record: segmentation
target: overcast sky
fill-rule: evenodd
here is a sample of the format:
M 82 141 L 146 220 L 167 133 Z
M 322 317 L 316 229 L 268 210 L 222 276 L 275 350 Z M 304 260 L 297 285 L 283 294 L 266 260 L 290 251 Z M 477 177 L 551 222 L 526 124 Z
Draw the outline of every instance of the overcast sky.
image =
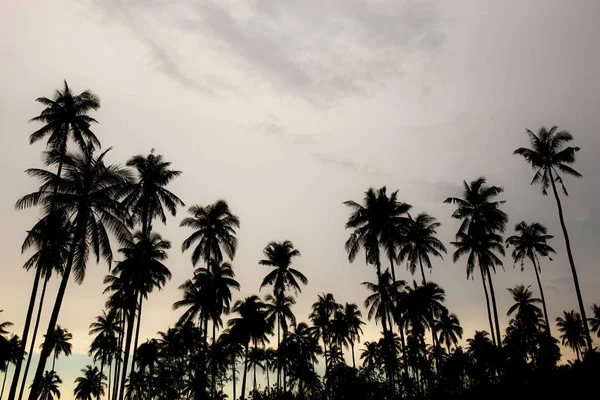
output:
M 529 186 L 533 173 L 523 160 L 512 155 L 513 149 L 527 144 L 525 129 L 556 125 L 571 132 L 581 149 L 575 166 L 585 178 L 565 180 L 571 196 L 563 202 L 586 306 L 600 302 L 597 257 L 600 216 L 600 176 L 596 173 L 600 157 L 600 79 L 600 44 L 597 25 L 600 3 L 592 0 L 428 1 L 299 1 L 85 0 L 0 2 L 0 146 L 6 152 L 0 159 L 0 199 L 2 274 L 0 293 L 2 319 L 12 321 L 20 335 L 34 275 L 20 269 L 27 256 L 19 254 L 22 240 L 37 218 L 36 211 L 14 212 L 16 198 L 36 189 L 36 182 L 22 174 L 26 168 L 40 166 L 43 144 L 28 145 L 28 135 L 40 127 L 26 122 L 42 110 L 34 98 L 49 95 L 66 79 L 76 93 L 89 88 L 101 98 L 102 108 L 93 116 L 101 123 L 94 128 L 104 147 L 114 146 L 108 158 L 115 163 L 154 148 L 184 174 L 169 187 L 188 205 L 211 203 L 223 197 L 241 220 L 238 252 L 233 264 L 243 290 L 235 298 L 256 293 L 267 268 L 256 265 L 267 242 L 290 239 L 303 254 L 294 264 L 310 279 L 294 310 L 300 320 L 306 320 L 317 294 L 331 291 L 338 301 L 362 303 L 367 294 L 359 283 L 375 279 L 375 272 L 360 261 L 349 265 L 343 246 L 348 234 L 343 228 L 350 211 L 341 204 L 347 199 L 360 200 L 368 186 L 398 189 L 400 199 L 413 205 L 415 213 L 425 211 L 441 220 L 440 239 L 451 242 L 459 223 L 449 217 L 453 207 L 441 203 L 446 197 L 460 195 L 462 181 L 485 176 L 491 184 L 503 186 L 510 229 L 521 220 L 540 221 L 557 237 L 551 242 L 558 252 L 553 262 L 544 262 L 542 277 L 552 321 L 564 310 L 576 309 L 576 299 L 553 198 L 542 196 L 538 187 Z M 56 362 L 64 381 L 63 392 L 69 397 L 77 371 L 85 366 L 89 342 L 88 325 L 103 309 L 102 282 L 108 266 L 90 264 L 83 285 L 69 284 L 59 323 L 74 333 L 74 357 Z M 189 256 L 178 249 L 190 232 L 177 226 L 186 213 L 182 208 L 176 217 L 156 228 L 173 243 L 168 265 L 174 276 L 164 291 L 153 293 L 143 309 L 142 340 L 174 324 L 179 315 L 170 308 L 180 295 L 177 287 L 193 274 Z M 467 282 L 464 261 L 453 264 L 450 256 L 435 262 L 431 278 L 446 290 L 448 308 L 458 315 L 467 336 L 488 327 L 480 278 Z M 507 324 L 504 314 L 511 300 L 505 289 L 524 282 L 538 291 L 529 265 L 523 273 L 508 258 L 495 279 L 502 329 Z M 365 330 L 365 339 L 374 338 L 380 328 L 371 323 Z M 47 302 L 49 311 L 58 285 L 53 281 Z M 403 268 L 397 275 L 411 279 Z

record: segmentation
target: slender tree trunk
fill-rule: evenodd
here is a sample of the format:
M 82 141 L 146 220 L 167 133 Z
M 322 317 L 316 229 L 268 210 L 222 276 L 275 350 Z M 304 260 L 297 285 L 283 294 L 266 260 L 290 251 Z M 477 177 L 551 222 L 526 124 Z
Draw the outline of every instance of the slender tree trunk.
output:
M 536 263 L 536 258 L 537 257 L 534 256 L 530 257 L 530 258 L 533 264 L 534 269 L 536 276 L 537 281 L 540 292 L 545 320 L 547 328 L 547 332 L 551 335 L 551 326 L 549 322 L 549 318 L 547 310 L 545 298 L 540 278 L 539 273 L 539 261 L 538 259 Z
M 27 341 L 34 309 L 37 293 L 42 272 L 41 268 L 36 268 L 36 270 L 29 304 L 26 316 L 25 323 L 22 335 L 22 344 L 16 361 L 14 374 L 8 396 L 9 400 L 14 400 L 20 375 L 24 352 Z M 26 374 L 23 378 L 24 382 L 27 378 Z
M 270 390 L 270 383 L 269 370 L 268 361 L 265 361 L 266 372 L 267 378 L 267 394 Z
M 3 398 L 3 395 L 6 381 L 8 373 L 8 366 L 7 364 L 6 371 L 5 369 L 4 374 L 2 386 L 0 393 L 0 400 Z
M 327 348 L 327 344 L 326 335 L 324 331 L 323 335 L 324 351 L 325 367 L 325 375 L 327 375 L 328 369 L 328 363 Z
M 249 343 L 246 344 L 245 352 L 244 369 L 243 373 L 242 386 L 241 391 L 242 391 L 241 395 L 241 399 L 244 400 L 246 399 L 246 383 L 247 371 L 248 355 Z
M 404 382 L 408 382 L 408 363 L 406 351 L 406 342 L 404 332 L 401 321 L 399 324 L 399 329 L 402 347 L 402 355 L 404 367 L 403 368 L 403 375 L 404 379 L 402 380 L 402 384 L 404 387 Z
M 257 383 L 256 378 L 256 362 L 254 362 L 253 365 L 253 392 L 257 391 L 256 390 Z M 256 347 L 254 347 L 255 349 L 256 352 Z
M 392 278 L 394 283 L 396 283 L 396 279 L 394 266 L 394 262 L 392 257 L 389 258 L 389 259 L 391 267 Z
M 494 315 L 494 319 L 496 327 L 497 343 L 497 344 L 500 349 L 502 346 L 502 342 L 500 330 L 499 325 L 499 321 L 495 296 L 493 283 L 491 273 L 489 269 L 487 269 L 487 273 L 489 281 L 491 300 L 492 298 L 492 303 Z
M 113 388 L 112 398 L 113 400 L 118 397 L 118 393 L 120 381 L 120 372 L 122 360 L 123 342 L 126 324 L 126 320 L 124 311 L 120 309 L 121 323 L 119 335 L 118 346 L 115 362 L 115 366 Z
M 559 218 L 564 237 L 568 257 L 575 287 L 580 311 L 584 324 L 588 352 L 592 352 L 593 347 L 585 310 L 584 304 L 580 288 L 576 269 L 573 257 L 569 238 L 563 214 L 562 206 L 556 186 L 554 178 L 551 170 L 549 170 L 550 175 L 550 179 L 555 197 L 559 214 Z
M 489 297 L 487 288 L 485 275 L 484 272 L 483 267 L 480 266 L 480 269 L 482 280 L 486 301 L 487 310 L 489 323 L 490 327 L 490 335 L 492 339 L 492 341 L 495 346 L 497 345 L 495 332 L 494 327 L 492 320 L 492 316 L 491 311 Z
M 277 358 L 277 390 L 280 391 L 281 389 L 281 364 L 279 355 L 278 353 Z M 278 312 L 277 317 L 277 327 L 278 331 L 277 332 L 278 348 L 278 352 L 279 354 L 280 341 L 280 329 L 281 331 L 280 316 Z
M 100 373 L 100 379 L 101 385 L 103 382 L 103 378 L 102 380 L 103 374 L 104 363 L 102 360 L 101 364 Z M 97 398 L 97 400 L 100 400 L 100 393 L 99 391 Z
M 233 361 L 232 366 L 233 366 L 232 370 L 233 380 L 233 400 L 237 400 L 236 393 L 236 358 L 234 354 Z
M 212 398 L 215 399 L 216 391 L 216 361 L 215 356 L 211 357 L 211 366 L 212 372 L 211 370 L 212 380 L 211 384 L 212 388 L 211 392 L 212 394 Z M 213 330 L 212 334 L 213 344 L 213 351 L 216 343 L 216 323 L 214 319 L 213 322 Z
M 137 321 L 136 330 L 133 349 L 133 353 L 131 363 L 131 370 L 134 371 L 135 369 L 135 365 L 137 356 L 137 352 L 140 330 L 141 322 L 142 308 L 143 300 L 143 296 L 140 292 L 139 301 L 139 305 L 137 315 Z
M 136 306 L 136 302 L 134 301 L 133 307 L 131 307 L 127 325 L 127 334 L 125 340 L 125 349 L 123 359 L 120 384 L 118 399 L 123 400 L 125 393 L 125 386 L 127 377 L 129 357 L 131 350 L 132 339 L 134 327 Z M 134 297 L 135 300 L 137 298 L 137 294 Z
M 419 254 L 419 262 L 422 275 L 422 284 L 425 285 L 426 283 L 426 278 L 424 273 L 424 269 L 423 267 L 421 254 Z
M 23 375 L 23 379 L 22 381 L 18 399 L 21 400 L 23 395 L 27 379 L 27 376 L 29 369 L 32 357 L 35 347 L 35 342 L 40 321 L 48 281 L 49 281 L 49 277 L 44 280 L 41 296 L 35 323 L 31 340 L 31 343 Z
M 108 380 L 107 394 L 108 400 L 112 399 L 111 398 L 111 388 L 112 368 L 113 362 L 112 359 L 109 363 L 109 367 Z
M 351 341 L 351 348 L 352 356 L 353 368 L 357 369 L 356 368 L 355 357 L 354 344 L 354 343 L 355 342 Z
M 575 348 L 576 352 L 577 361 L 580 362 L 580 352 L 579 347 L 577 347 Z

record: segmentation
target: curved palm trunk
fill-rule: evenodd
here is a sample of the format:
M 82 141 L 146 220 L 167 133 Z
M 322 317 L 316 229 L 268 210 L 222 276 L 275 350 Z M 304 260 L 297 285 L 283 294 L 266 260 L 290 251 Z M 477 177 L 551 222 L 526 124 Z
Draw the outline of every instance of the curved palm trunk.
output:
M 538 285 L 540 291 L 540 295 L 542 302 L 544 316 L 547 328 L 547 332 L 551 335 L 551 326 L 549 322 L 549 318 L 547 310 L 545 298 L 540 278 L 538 269 L 539 267 L 539 260 L 535 261 L 537 257 L 533 256 L 533 257 L 530 256 L 531 261 L 532 261 L 535 272 Z
M 123 343 L 125 327 L 126 324 L 125 317 L 123 310 L 120 310 L 120 319 L 121 319 L 118 344 L 117 355 L 115 359 L 115 364 L 114 379 L 113 388 L 112 399 L 116 399 L 118 395 L 119 386 L 120 380 L 120 371 L 122 360 Z
M 248 354 L 249 342 L 247 342 L 245 348 L 245 353 L 244 368 L 241 392 L 242 390 L 241 396 L 241 400 L 245 400 L 246 396 L 245 394 L 246 392 L 246 382 L 247 372 Z
M 36 320 L 34 327 L 28 356 L 23 375 L 23 379 L 22 381 L 18 399 L 21 400 L 23 395 L 26 383 L 28 373 L 31 361 L 35 346 L 35 342 L 40 321 L 42 312 L 45 295 L 49 278 L 46 278 L 43 285 Z
M 420 268 L 422 275 L 422 284 L 425 285 L 426 283 L 426 278 L 424 272 L 424 270 L 422 262 L 422 258 L 420 254 L 419 255 L 419 260 Z
M 573 257 L 569 238 L 563 214 L 562 205 L 556 187 L 555 180 L 552 173 L 552 170 L 549 170 L 550 175 L 550 179 L 555 197 L 559 214 L 559 218 L 565 241 L 567 252 L 577 296 L 580 311 L 584 324 L 587 348 L 589 352 L 592 351 L 593 347 L 589 327 L 586 321 L 587 321 L 584 304 L 580 288 L 576 269 Z
M 489 269 L 487 269 L 487 273 L 489 281 L 490 289 L 490 294 L 491 296 L 493 309 L 495 325 L 496 325 L 497 344 L 500 349 L 502 346 L 502 342 L 500 330 L 499 325 L 499 321 L 495 296 L 493 283 L 491 273 Z
M 38 289 L 41 276 L 41 269 L 37 267 L 28 308 L 26 316 L 25 323 L 22 335 L 22 346 L 21 351 L 15 365 L 15 369 L 9 393 L 8 400 L 14 400 L 20 375 L 23 357 L 23 353 L 28 339 L 28 335 L 33 314 Z M 24 382 L 26 379 L 26 374 L 23 378 Z
M 137 321 L 136 330 L 133 349 L 133 353 L 131 362 L 132 368 L 132 372 L 135 368 L 135 365 L 137 353 L 138 343 L 140 331 L 141 319 L 142 311 L 143 295 L 140 293 L 138 312 L 137 317 Z
M 493 323 L 492 321 L 492 317 L 489 298 L 486 282 L 486 280 L 484 272 L 483 267 L 480 266 L 480 269 L 482 280 L 486 301 L 487 310 L 489 323 L 490 327 L 490 335 L 492 339 L 493 344 L 496 346 L 497 344 L 496 340 L 496 336 Z
M 47 360 L 50 355 L 52 350 L 51 345 L 52 339 L 60 312 L 73 264 L 76 249 L 77 241 L 82 235 L 82 230 L 83 228 L 80 220 L 76 224 L 74 239 L 76 240 L 72 243 L 69 256 L 68 261 L 64 270 L 54 306 L 48 326 L 46 334 L 46 339 L 43 346 L 33 383 L 28 398 L 30 400 L 36 400 L 39 395 L 42 380 Z
M 354 343 L 352 340 L 350 344 L 351 345 L 352 359 L 353 364 L 353 368 L 356 368 L 355 358 Z
M 118 390 L 118 399 L 123 400 L 125 393 L 125 387 L 127 376 L 128 369 L 129 355 L 131 351 L 131 346 L 133 334 L 133 327 L 134 329 L 136 302 L 133 306 L 128 317 L 129 320 L 127 324 L 127 335 L 125 341 L 125 349 L 123 359 L 121 375 L 120 386 Z

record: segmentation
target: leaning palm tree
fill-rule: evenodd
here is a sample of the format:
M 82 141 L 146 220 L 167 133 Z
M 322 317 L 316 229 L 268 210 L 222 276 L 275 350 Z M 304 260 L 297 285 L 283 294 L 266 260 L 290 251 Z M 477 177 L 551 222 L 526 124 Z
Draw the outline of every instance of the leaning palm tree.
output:
M 60 377 L 56 373 L 55 371 L 46 371 L 43 378 L 42 383 L 39 400 L 51 400 L 60 399 L 61 395 L 59 388 L 59 385 L 63 383 Z
M 418 266 L 420 268 L 424 285 L 426 282 L 423 264 L 431 271 L 432 265 L 429 254 L 443 259 L 442 253 L 446 253 L 446 249 L 443 243 L 436 237 L 437 233 L 436 229 L 441 225 L 435 218 L 425 213 L 421 213 L 414 220 L 409 215 L 410 221 L 406 229 L 405 236 L 400 246 L 400 250 L 398 254 L 398 263 L 407 262 L 407 267 L 413 276 Z
M 559 332 L 561 332 L 561 336 L 562 344 L 570 347 L 576 354 L 578 360 L 580 360 L 581 351 L 585 344 L 585 325 L 580 315 L 573 310 L 568 312 L 563 311 L 563 317 L 559 317 L 556 319 Z
M 76 400 L 92 400 L 101 396 L 104 395 L 105 389 L 105 385 L 104 381 L 107 377 L 101 374 L 97 367 L 88 366 L 80 371 L 85 375 L 76 378 L 75 382 L 76 386 L 74 390 L 74 395 Z
M 209 269 L 213 261 L 217 264 L 223 263 L 223 251 L 232 261 L 235 255 L 237 247 L 236 228 L 239 228 L 240 224 L 238 217 L 232 214 L 226 201 L 219 199 L 216 203 L 206 206 L 194 205 L 187 211 L 193 216 L 185 218 L 179 226 L 193 228 L 194 232 L 182 243 L 182 251 L 187 251 L 195 242 L 199 242 L 192 253 L 191 259 L 194 266 L 201 260 L 204 261 Z
M 21 209 L 39 205 L 50 211 L 70 216 L 73 232 L 73 239 L 54 307 L 49 321 L 46 337 L 50 338 L 55 329 L 68 282 L 73 271 L 76 283 L 81 283 L 84 278 L 90 250 L 96 255 L 96 261 L 99 262 L 101 256 L 110 266 L 113 256 L 107 231 L 112 231 L 119 241 L 131 235 L 124 223 L 125 213 L 119 201 L 123 187 L 130 182 L 130 174 L 118 165 L 106 165 L 104 161 L 107 151 L 95 156 L 90 148 L 80 154 L 69 154 L 64 161 L 64 176 L 60 177 L 51 172 L 37 169 L 28 169 L 28 174 L 41 178 L 42 186 L 38 191 L 25 196 L 17 202 L 16 208 Z M 29 400 L 35 400 L 39 393 L 39 389 L 46 362 L 51 352 L 50 345 L 42 349 L 38 366 L 29 396 Z
M 463 330 L 457 317 L 455 314 L 449 314 L 449 310 L 444 309 L 438 319 L 434 323 L 434 329 L 439 339 L 440 343 L 445 343 L 448 350 L 448 354 L 450 355 L 452 345 L 457 346 L 459 338 L 462 340 Z
M 51 350 L 53 354 L 52 369 L 51 371 L 55 371 L 55 363 L 57 358 L 62 354 L 66 356 L 71 355 L 72 351 L 72 346 L 71 342 L 72 338 L 72 334 L 65 329 L 58 324 L 53 334 L 49 336 L 50 338 L 50 344 L 46 343 L 47 339 L 40 347 L 42 349 L 47 345 L 51 346 Z M 48 336 L 45 335 L 44 337 L 46 340 Z
M 515 226 L 515 231 L 520 235 L 513 235 L 506 239 L 507 247 L 514 246 L 512 257 L 515 263 L 520 261 L 521 265 L 521 270 L 523 270 L 524 260 L 527 258 L 532 262 L 540 292 L 541 299 L 544 312 L 545 321 L 548 328 L 548 332 L 550 332 L 550 326 L 546 303 L 540 277 L 541 267 L 539 261 L 538 255 L 550 258 L 550 254 L 556 251 L 546 243 L 554 236 L 548 235 L 546 227 L 539 223 L 528 224 L 523 221 Z
M 514 154 L 523 156 L 536 172 L 531 184 L 540 184 L 542 188 L 542 194 L 547 196 L 547 190 L 551 186 L 557 204 L 559 219 L 564 236 L 567 253 L 575 287 L 581 315 L 585 322 L 586 319 L 585 309 L 573 256 L 569 237 L 564 219 L 562 205 L 557 188 L 557 183 L 561 185 L 564 195 L 569 196 L 559 172 L 576 177 L 581 177 L 581 174 L 568 165 L 575 163 L 575 155 L 581 149 L 577 147 L 565 146 L 574 138 L 568 131 L 558 131 L 558 126 L 553 126 L 549 131 L 544 127 L 540 128 L 537 135 L 528 128 L 527 132 L 531 148 L 519 148 L 515 150 Z M 587 347 L 589 351 L 593 350 L 591 337 L 588 326 L 584 323 L 584 328 Z
M 600 337 L 600 307 L 596 304 L 595 303 L 592 307 L 592 313 L 593 317 L 587 320 L 589 321 L 591 331 L 594 332 Z
M 98 122 L 87 114 L 100 108 L 100 99 L 88 89 L 78 95 L 72 92 L 65 80 L 64 89 L 56 90 L 52 98 L 40 97 L 35 100 L 46 108 L 39 115 L 31 119 L 30 122 L 39 122 L 45 125 L 30 135 L 30 144 L 34 143 L 47 138 L 47 147 L 55 156 L 55 160 L 58 165 L 57 176 L 61 176 L 63 163 L 67 153 L 67 144 L 69 140 L 73 141 L 79 149 L 100 147 L 100 142 L 90 129 L 91 124 Z M 42 269 L 36 269 L 30 300 L 26 316 L 22 337 L 24 346 L 27 344 L 31 321 L 39 284 L 42 277 Z M 16 393 L 23 357 L 19 357 L 9 394 L 9 400 L 14 400 Z M 53 247 L 45 245 L 47 251 L 52 252 Z

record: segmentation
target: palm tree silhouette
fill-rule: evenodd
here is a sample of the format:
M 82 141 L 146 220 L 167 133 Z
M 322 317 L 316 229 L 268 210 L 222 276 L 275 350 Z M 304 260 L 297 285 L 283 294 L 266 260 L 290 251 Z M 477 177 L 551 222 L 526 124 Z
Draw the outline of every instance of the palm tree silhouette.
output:
M 563 345 L 569 346 L 576 354 L 578 362 L 580 359 L 581 351 L 585 344 L 586 339 L 584 325 L 581 315 L 572 310 L 568 312 L 563 311 L 563 317 L 558 317 L 556 320 L 558 329 L 561 333 L 560 337 Z
M 109 312 L 103 311 L 102 315 L 96 317 L 95 321 L 90 324 L 90 329 L 89 334 L 92 335 L 96 334 L 90 346 L 89 355 L 93 357 L 94 361 L 100 361 L 100 372 L 102 375 L 105 364 L 109 366 L 108 381 L 107 389 L 109 394 L 111 389 L 112 361 L 119 356 L 119 348 L 118 337 L 120 333 L 120 321 L 116 310 L 110 310 Z
M 17 335 L 12 335 L 9 340 L 2 335 L 4 334 L 0 334 L 0 371 L 4 372 L 4 376 L 1 390 L 0 391 L 0 398 L 2 398 L 10 364 L 16 365 L 18 358 L 23 358 L 22 349 L 23 344 Z M 13 325 L 9 322 L 0 323 L 0 332 L 5 332 L 4 328 Z
M 43 378 L 41 387 L 39 400 L 51 400 L 60 399 L 61 395 L 59 388 L 59 385 L 63 383 L 60 377 L 56 373 L 55 371 L 46 371 Z
M 362 313 L 356 304 L 352 303 L 346 303 L 342 312 L 343 319 L 347 328 L 347 334 L 349 343 L 351 347 L 353 366 L 353 368 L 356 368 L 355 355 L 354 347 L 355 343 L 360 341 L 360 336 L 363 332 L 361 326 L 366 324 L 362 319 Z
M 65 80 L 63 90 L 55 90 L 53 98 L 40 97 L 35 100 L 45 107 L 39 115 L 31 119 L 30 122 L 39 122 L 45 125 L 29 136 L 30 145 L 47 137 L 46 147 L 50 150 L 48 161 L 58 164 L 56 176 L 61 176 L 64 159 L 67 154 L 67 144 L 70 138 L 81 151 L 88 148 L 100 148 L 100 142 L 90 129 L 91 124 L 98 122 L 87 114 L 100 108 L 100 99 L 88 89 L 76 96 L 72 91 Z M 36 269 L 31 295 L 22 335 L 24 347 L 27 344 L 31 321 L 39 284 L 42 277 L 43 269 Z M 14 400 L 20 375 L 23 357 L 19 356 L 9 394 L 9 399 Z M 53 253 L 53 246 L 44 245 L 45 249 L 42 253 Z M 50 205 L 49 209 L 52 211 L 54 207 Z M 20 399 L 23 391 L 21 388 Z
M 39 348 L 44 348 L 44 346 L 50 346 L 53 354 L 52 371 L 55 371 L 55 363 L 57 358 L 62 354 L 66 356 L 70 356 L 72 352 L 72 346 L 71 342 L 72 338 L 72 334 L 66 329 L 57 324 L 55 331 L 50 337 L 50 344 L 45 343 L 48 341 L 46 335 L 44 335 L 45 340 Z
M 448 310 L 444 307 L 439 317 L 434 323 L 434 329 L 438 336 L 440 342 L 446 344 L 448 350 L 448 354 L 450 355 L 452 345 L 457 346 L 459 338 L 462 340 L 463 330 L 457 317 L 455 314 L 450 314 Z
M 360 359 L 363 360 L 363 367 L 375 369 L 382 365 L 383 361 L 382 360 L 381 348 L 380 347 L 379 342 L 372 342 L 368 341 L 363 344 L 364 348 L 365 349 L 361 350 Z
M 264 349 L 256 347 L 252 347 L 248 353 L 247 368 L 248 371 L 253 370 L 253 392 L 256 392 L 257 388 L 256 373 L 257 367 L 262 370 L 265 371 L 265 366 L 263 362 L 264 360 Z
M 333 294 L 329 293 L 318 295 L 318 299 L 312 306 L 312 311 L 310 315 L 310 319 L 316 331 L 323 341 L 325 361 L 325 370 L 327 374 L 329 366 L 328 359 L 328 346 L 331 340 L 331 321 L 337 311 L 341 309 L 341 305 L 335 301 Z
M 83 376 L 76 378 L 75 383 L 74 395 L 76 400 L 92 400 L 101 396 L 104 395 L 105 389 L 105 385 L 104 381 L 107 377 L 101 374 L 97 367 L 88 365 L 86 368 L 81 370 Z
M 459 248 L 454 254 L 454 263 L 461 254 L 471 253 L 467 265 L 467 279 L 471 276 L 474 268 L 474 258 L 477 258 L 479 262 L 487 305 L 493 342 L 501 347 L 501 339 L 499 323 L 491 270 L 495 271 L 495 266 L 502 266 L 502 262 L 493 253 L 494 249 L 504 256 L 504 248 L 495 244 L 503 239 L 497 234 L 504 232 L 508 218 L 507 214 L 499 208 L 505 202 L 494 199 L 503 192 L 503 188 L 496 186 L 487 186 L 485 178 L 481 177 L 470 183 L 463 181 L 464 189 L 462 198 L 452 197 L 446 199 L 444 203 L 457 205 L 457 209 L 452 213 L 453 218 L 462 220 L 456 239 L 453 244 Z M 485 279 L 488 280 L 494 315 L 495 329 L 495 336 L 491 315 Z
M 267 335 L 271 333 L 273 327 L 268 324 L 266 320 L 264 305 L 258 296 L 253 295 L 242 300 L 238 300 L 234 305 L 232 311 L 238 315 L 228 321 L 229 328 L 232 334 L 241 339 L 245 349 L 241 395 L 242 400 L 246 399 L 246 380 L 248 365 L 248 357 L 250 342 L 256 348 L 259 343 L 263 344 L 269 341 Z
M 539 263 L 538 255 L 550 258 L 550 253 L 556 253 L 554 249 L 547 244 L 547 241 L 554 236 L 548 235 L 546 227 L 539 223 L 528 224 L 523 221 L 515 226 L 515 231 L 520 235 L 513 235 L 506 239 L 507 247 L 514 246 L 512 257 L 515 263 L 520 261 L 522 271 L 525 258 L 527 258 L 532 262 L 540 292 L 541 299 L 544 312 L 544 317 L 550 334 L 550 326 L 543 289 L 539 275 L 541 271 L 541 267 Z
M 9 331 L 5 330 L 14 324 L 13 323 L 8 321 L 4 321 L 6 322 L 0 322 L 0 335 L 7 335 Z M 0 313 L 4 311 L 5 310 L 0 310 Z
M 446 249 L 443 243 L 436 237 L 437 233 L 436 229 L 441 225 L 435 218 L 425 213 L 421 213 L 414 220 L 409 215 L 410 221 L 405 232 L 405 237 L 400 246 L 400 250 L 398 254 L 398 263 L 407 262 L 407 267 L 413 276 L 418 266 L 420 268 L 424 285 L 426 281 L 423 264 L 431 271 L 432 265 L 429 254 L 443 259 L 442 253 L 446 253 Z
M 529 290 L 530 286 L 525 287 L 524 285 L 518 285 L 514 288 L 509 288 L 507 289 L 515 302 L 509 309 L 506 316 L 510 316 L 516 311 L 518 317 L 525 319 L 530 319 L 537 320 L 537 318 L 541 313 L 541 309 L 535 304 L 540 304 L 542 303 L 541 299 L 533 297 L 533 293 Z
M 182 243 L 182 251 L 187 251 L 196 241 L 198 243 L 191 255 L 192 264 L 195 266 L 200 260 L 204 261 L 209 269 L 213 260 L 217 264 L 223 263 L 223 250 L 229 258 L 233 261 L 237 247 L 236 228 L 239 228 L 240 224 L 238 217 L 232 214 L 226 201 L 219 200 L 215 203 L 205 207 L 198 205 L 194 205 L 187 210 L 193 216 L 185 218 L 179 226 L 193 228 L 194 232 Z
M 263 280 L 260 288 L 270 285 L 273 286 L 275 297 L 284 295 L 286 289 L 291 287 L 296 292 L 301 292 L 301 288 L 297 281 L 298 280 L 305 285 L 309 282 L 302 273 L 295 269 L 290 267 L 293 258 L 301 255 L 300 251 L 295 249 L 291 241 L 286 240 L 282 242 L 270 242 L 263 251 L 265 258 L 259 261 L 260 265 L 269 266 L 275 268 Z
M 74 234 L 72 244 L 46 334 L 47 339 L 53 334 L 60 311 L 66 288 L 72 269 L 76 283 L 83 282 L 90 249 L 95 253 L 97 262 L 102 258 L 110 265 L 113 256 L 107 231 L 112 231 L 118 240 L 129 237 L 129 232 L 124 224 L 125 214 L 119 200 L 123 187 L 130 182 L 130 176 L 127 171 L 116 165 L 105 165 L 104 159 L 106 151 L 96 157 L 88 148 L 81 154 L 70 154 L 65 158 L 64 165 L 65 173 L 63 178 L 47 171 L 36 169 L 26 170 L 31 175 L 40 177 L 42 185 L 39 191 L 25 196 L 17 202 L 16 208 L 21 209 L 39 205 L 46 207 L 54 206 L 53 212 L 71 216 Z M 29 396 L 29 400 L 35 400 L 38 395 L 46 361 L 51 351 L 50 346 L 44 346 L 40 355 L 40 359 Z
M 575 163 L 575 155 L 581 149 L 578 147 L 564 146 L 574 139 L 568 131 L 558 131 L 558 126 L 553 126 L 549 131 L 544 127 L 540 128 L 537 135 L 528 129 L 527 134 L 529 138 L 531 148 L 519 148 L 514 151 L 514 155 L 521 155 L 532 167 L 536 172 L 531 184 L 540 184 L 542 188 L 542 194 L 547 195 L 548 188 L 552 187 L 558 209 L 559 219 L 563 233 L 579 306 L 581 315 L 584 321 L 587 320 L 582 296 L 569 238 L 563 214 L 562 205 L 557 188 L 557 182 L 561 185 L 564 195 L 569 196 L 559 172 L 576 177 L 581 177 L 581 174 L 568 165 Z M 593 350 L 591 337 L 588 326 L 584 323 L 584 329 L 588 351 Z
M 587 320 L 589 321 L 591 331 L 594 332 L 600 337 L 600 307 L 596 304 L 595 303 L 592 307 L 592 313 L 593 317 Z

